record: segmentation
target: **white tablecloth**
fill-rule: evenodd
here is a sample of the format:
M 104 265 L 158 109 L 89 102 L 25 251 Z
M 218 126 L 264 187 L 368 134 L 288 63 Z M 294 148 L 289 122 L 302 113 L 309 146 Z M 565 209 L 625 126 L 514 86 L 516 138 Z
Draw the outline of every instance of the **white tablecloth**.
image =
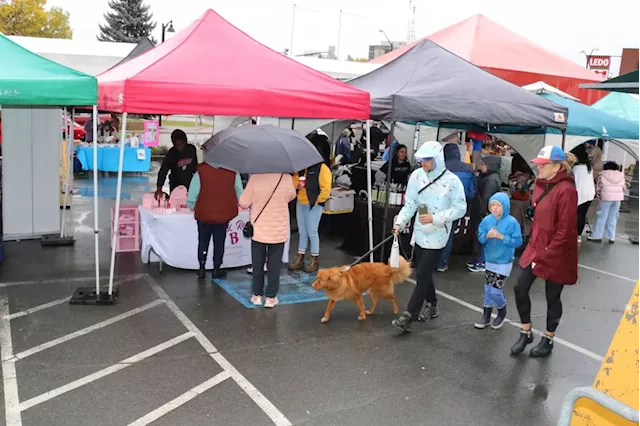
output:
M 143 263 L 158 262 L 160 257 L 162 261 L 173 267 L 196 270 L 199 266 L 197 256 L 198 236 L 197 223 L 192 212 L 178 212 L 170 214 L 159 214 L 140 206 L 141 238 L 141 255 Z M 225 243 L 225 251 L 222 268 L 231 268 L 251 265 L 251 240 L 244 237 L 242 233 L 245 224 L 249 219 L 249 211 L 240 209 L 239 215 L 230 222 Z M 206 264 L 208 269 L 213 268 L 213 244 L 211 241 Z M 285 244 L 283 256 L 283 262 L 288 262 L 289 240 Z

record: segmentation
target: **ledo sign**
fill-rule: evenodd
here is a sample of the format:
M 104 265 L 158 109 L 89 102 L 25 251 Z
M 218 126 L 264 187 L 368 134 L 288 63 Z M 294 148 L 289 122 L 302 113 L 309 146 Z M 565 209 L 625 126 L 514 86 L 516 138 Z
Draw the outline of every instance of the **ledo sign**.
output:
M 590 56 L 589 59 L 588 64 L 590 69 L 604 69 L 608 70 L 610 66 L 610 62 L 611 60 L 610 56 Z

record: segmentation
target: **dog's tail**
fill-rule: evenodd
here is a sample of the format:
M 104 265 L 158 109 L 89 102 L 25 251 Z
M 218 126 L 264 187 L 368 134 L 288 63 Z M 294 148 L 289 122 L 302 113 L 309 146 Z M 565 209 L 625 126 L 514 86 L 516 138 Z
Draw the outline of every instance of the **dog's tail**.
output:
M 411 276 L 412 269 L 408 261 L 404 257 L 400 256 L 399 261 L 399 268 L 390 268 L 391 274 L 391 279 L 394 284 L 398 284 L 404 281 Z

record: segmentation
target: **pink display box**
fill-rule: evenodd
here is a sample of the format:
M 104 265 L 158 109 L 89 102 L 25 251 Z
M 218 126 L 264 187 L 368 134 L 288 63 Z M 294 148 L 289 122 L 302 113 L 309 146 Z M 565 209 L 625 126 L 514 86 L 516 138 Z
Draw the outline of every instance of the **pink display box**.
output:
M 140 219 L 137 205 L 127 205 L 123 206 L 120 206 L 120 210 L 118 231 L 116 237 L 116 252 L 132 252 L 140 250 Z M 112 207 L 111 212 L 111 235 L 113 238 L 115 217 L 115 207 Z

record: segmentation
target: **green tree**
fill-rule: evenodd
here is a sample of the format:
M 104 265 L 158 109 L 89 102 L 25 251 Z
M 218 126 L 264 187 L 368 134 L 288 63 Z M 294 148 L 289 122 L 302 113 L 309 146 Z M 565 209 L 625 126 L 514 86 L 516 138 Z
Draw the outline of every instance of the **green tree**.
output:
M 49 10 L 45 9 L 46 4 L 46 0 L 13 0 L 10 2 L 0 1 L 0 31 L 6 35 L 70 39 L 72 36 L 72 31 L 69 24 L 69 13 L 58 7 L 53 7 Z
M 111 10 L 104 15 L 106 25 L 99 25 L 100 33 L 97 38 L 102 41 L 121 42 L 136 43 L 146 36 L 155 44 L 155 39 L 150 35 L 156 26 L 156 22 L 152 21 L 153 15 L 150 11 L 150 6 L 145 4 L 143 0 L 109 0 L 108 4 Z

